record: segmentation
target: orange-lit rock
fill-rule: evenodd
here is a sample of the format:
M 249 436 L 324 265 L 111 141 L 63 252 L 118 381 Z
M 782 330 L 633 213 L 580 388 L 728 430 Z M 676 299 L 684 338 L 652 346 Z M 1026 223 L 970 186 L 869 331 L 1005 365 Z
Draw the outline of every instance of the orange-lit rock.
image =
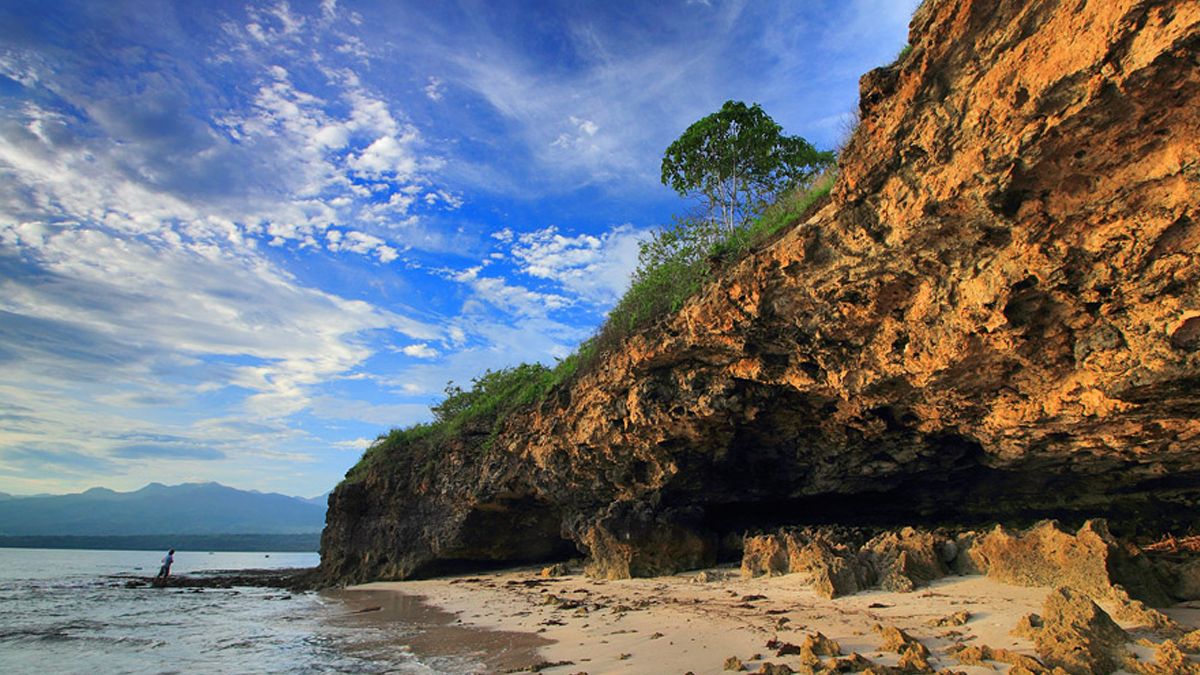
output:
M 334 491 L 322 546 L 323 568 L 328 579 L 351 580 L 433 573 L 467 565 L 588 553 L 603 575 L 661 573 L 707 563 L 735 548 L 746 528 L 824 522 L 883 524 L 1104 516 L 1125 530 L 1194 521 L 1200 488 L 1200 39 L 1200 4 L 1187 1 L 927 0 L 912 20 L 909 53 L 899 62 L 862 77 L 861 126 L 845 150 L 832 200 L 817 215 L 719 275 L 678 313 L 603 356 L 596 367 L 528 412 L 509 419 L 497 437 L 477 429 L 436 447 L 417 445 L 388 458 L 362 480 Z

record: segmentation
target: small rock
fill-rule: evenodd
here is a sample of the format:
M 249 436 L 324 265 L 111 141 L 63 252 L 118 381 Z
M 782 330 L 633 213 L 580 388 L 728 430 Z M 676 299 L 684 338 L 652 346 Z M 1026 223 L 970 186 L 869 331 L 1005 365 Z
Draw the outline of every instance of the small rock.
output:
M 1167 640 L 1156 649 L 1156 664 L 1160 673 L 1187 673 L 1191 674 L 1200 673 L 1200 666 L 1190 661 L 1173 641 Z
M 570 569 L 566 564 L 560 563 L 555 563 L 555 564 L 545 567 L 540 571 L 540 577 L 547 578 L 563 576 L 570 574 Z
M 869 668 L 875 664 L 860 654 L 856 652 L 847 657 L 836 659 L 832 664 L 832 669 L 837 672 L 858 672 Z
M 966 610 L 961 610 L 950 615 L 928 621 L 926 625 L 932 627 L 943 627 L 960 626 L 966 624 L 972 615 Z
M 775 643 L 773 647 L 770 641 L 767 645 L 768 647 L 776 650 L 776 656 L 782 657 L 783 656 L 796 655 L 801 654 L 801 646 L 790 643 L 775 641 L 771 641 Z
M 736 656 L 729 656 L 724 663 L 723 670 L 728 671 L 740 672 L 746 670 L 744 663 Z
M 898 664 L 900 668 L 908 672 L 923 673 L 932 673 L 933 669 L 927 659 L 929 654 L 928 649 L 919 643 L 912 643 L 905 647 L 901 654 Z
M 1187 634 L 1178 640 L 1178 645 L 1182 651 L 1189 653 L 1200 653 L 1200 630 L 1195 630 Z
M 892 626 L 882 626 L 878 624 L 872 629 L 881 635 L 883 641 L 879 648 L 883 651 L 889 651 L 902 654 L 911 648 L 922 657 L 927 657 L 929 653 L 928 648 L 899 628 Z
M 1015 627 L 1010 631 L 1010 635 L 1029 639 L 1033 640 L 1042 626 L 1042 620 L 1037 614 L 1027 614 L 1021 617 Z
M 818 632 L 807 636 L 802 644 L 802 649 L 806 648 L 812 651 L 813 654 L 821 656 L 838 656 L 842 654 L 839 643 L 826 637 L 822 633 Z
M 771 662 L 764 662 L 757 671 L 757 675 L 793 675 L 796 671 L 787 665 L 785 664 L 775 664 Z
M 988 666 L 987 661 L 995 661 L 1008 664 L 1012 666 L 1010 673 L 1026 672 L 1039 674 L 1050 672 L 1042 663 L 1033 657 L 1003 649 L 998 649 L 983 645 L 976 646 L 965 646 L 953 653 L 960 663 L 967 665 L 973 665 Z

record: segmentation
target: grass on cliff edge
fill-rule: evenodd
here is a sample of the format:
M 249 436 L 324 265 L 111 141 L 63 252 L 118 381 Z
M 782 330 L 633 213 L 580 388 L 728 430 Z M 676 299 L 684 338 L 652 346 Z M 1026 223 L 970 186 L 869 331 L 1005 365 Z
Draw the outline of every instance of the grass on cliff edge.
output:
M 541 400 L 548 392 L 572 378 L 584 360 L 591 360 L 595 340 L 588 340 L 575 353 L 559 361 L 553 369 L 539 364 L 524 364 L 495 371 L 489 370 L 473 380 L 470 388 L 464 389 L 451 383 L 445 389 L 446 399 L 431 408 L 435 417 L 434 422 L 418 424 L 381 435 L 368 448 L 357 464 L 348 471 L 345 477 L 347 481 L 362 480 L 370 468 L 397 452 L 418 444 L 432 446 L 444 439 L 461 433 L 469 427 L 486 430 L 488 434 L 482 444 L 485 449 L 489 448 L 504 421 L 511 413 Z M 432 468 L 421 465 L 420 470 Z
M 802 220 L 826 200 L 836 179 L 836 171 L 830 170 L 817 177 L 810 186 L 786 192 L 743 227 L 725 230 L 703 221 L 678 218 L 672 226 L 662 228 L 641 244 L 638 263 L 629 288 L 611 311 L 595 337 L 594 353 L 602 353 L 616 347 L 634 333 L 678 311 L 714 274 L 744 258 L 751 250 L 769 241 Z
M 364 479 L 369 469 L 393 454 L 418 444 L 432 447 L 441 440 L 459 434 L 468 427 L 489 430 L 482 449 L 488 449 L 508 415 L 541 400 L 546 394 L 592 367 L 600 354 L 618 347 L 631 335 L 678 311 L 714 274 L 745 257 L 752 250 L 800 222 L 826 201 L 837 176 L 831 169 L 817 178 L 809 187 L 786 192 L 745 226 L 725 231 L 699 220 L 677 219 L 672 226 L 661 228 L 640 246 L 639 263 L 629 287 L 595 335 L 552 369 L 540 364 L 524 364 L 495 371 L 489 370 L 473 380 L 468 390 L 448 383 L 443 401 L 431 408 L 436 420 L 381 434 L 344 478 L 351 482 Z

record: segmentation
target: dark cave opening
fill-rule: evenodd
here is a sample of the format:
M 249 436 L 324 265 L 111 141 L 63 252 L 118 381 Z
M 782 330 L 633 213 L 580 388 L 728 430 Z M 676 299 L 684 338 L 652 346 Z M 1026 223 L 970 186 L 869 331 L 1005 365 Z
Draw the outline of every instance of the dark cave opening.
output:
M 435 576 L 485 571 L 527 564 L 547 564 L 579 557 L 580 553 L 573 542 L 563 537 L 561 530 L 562 514 L 549 503 L 531 496 L 501 497 L 472 508 L 463 522 L 458 547 L 440 551 L 438 557 L 414 571 L 413 576 Z

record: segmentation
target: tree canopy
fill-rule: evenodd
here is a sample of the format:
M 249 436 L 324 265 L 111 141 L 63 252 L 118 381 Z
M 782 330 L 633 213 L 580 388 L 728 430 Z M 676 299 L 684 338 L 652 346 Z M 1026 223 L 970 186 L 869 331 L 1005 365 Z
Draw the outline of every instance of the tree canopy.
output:
M 834 153 L 818 151 L 802 137 L 784 135 L 780 126 L 757 104 L 748 107 L 744 102 L 727 101 L 720 110 L 692 124 L 665 152 L 662 164 L 662 182 L 684 196 L 699 196 L 711 219 L 728 230 L 743 225 L 760 210 L 772 197 L 789 188 L 809 182 L 814 175 L 834 161 Z

